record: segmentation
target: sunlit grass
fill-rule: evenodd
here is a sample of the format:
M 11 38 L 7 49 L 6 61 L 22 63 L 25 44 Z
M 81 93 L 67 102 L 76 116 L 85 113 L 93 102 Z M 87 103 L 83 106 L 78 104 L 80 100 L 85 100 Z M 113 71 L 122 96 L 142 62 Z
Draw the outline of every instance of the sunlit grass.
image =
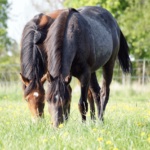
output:
M 30 113 L 28 109 L 26 101 L 22 101 L 22 93 L 21 88 L 18 84 L 16 87 L 12 88 L 4 89 L 0 91 L 0 149 L 11 150 L 18 150 L 22 149 L 33 150 L 50 150 L 48 149 L 57 150 L 70 150 L 74 149 L 85 150 L 126 150 L 150 150 L 150 104 L 148 96 L 150 94 L 147 92 L 138 92 L 134 90 L 130 93 L 130 89 L 118 90 L 111 90 L 110 100 L 107 106 L 106 112 L 104 118 L 104 124 L 101 123 L 97 120 L 94 124 L 90 119 L 90 115 L 88 111 L 86 124 L 81 122 L 81 117 L 79 113 L 77 104 L 79 99 L 79 93 L 74 93 L 73 95 L 71 107 L 71 112 L 69 120 L 65 123 L 61 125 L 58 129 L 53 130 L 51 123 L 50 116 L 48 113 L 47 106 L 46 104 L 45 111 L 45 118 L 41 120 L 36 124 L 32 123 Z

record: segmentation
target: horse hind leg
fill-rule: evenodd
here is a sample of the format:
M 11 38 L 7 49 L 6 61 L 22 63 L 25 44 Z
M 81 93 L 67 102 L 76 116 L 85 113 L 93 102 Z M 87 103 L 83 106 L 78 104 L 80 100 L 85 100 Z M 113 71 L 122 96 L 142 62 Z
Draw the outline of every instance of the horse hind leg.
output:
M 96 103 L 98 115 L 99 117 L 100 111 L 100 93 L 99 95 L 100 91 L 100 87 L 97 80 L 96 73 L 95 72 L 91 74 L 90 84 L 89 88 L 92 94 L 92 98 L 93 98 L 95 103 Z M 95 114 L 95 107 L 94 109 L 94 116 Z M 93 117 L 92 115 L 91 119 Z
M 88 99 L 90 106 L 90 110 L 91 120 L 95 120 L 95 111 L 94 100 L 91 92 L 89 88 L 88 93 Z
M 101 107 L 100 112 L 99 119 L 103 121 L 103 114 L 104 112 L 109 99 L 110 88 L 111 80 L 112 82 L 113 70 L 115 61 L 116 60 L 112 59 L 110 60 L 104 65 L 102 69 L 103 69 L 103 77 L 102 88 L 100 92 Z

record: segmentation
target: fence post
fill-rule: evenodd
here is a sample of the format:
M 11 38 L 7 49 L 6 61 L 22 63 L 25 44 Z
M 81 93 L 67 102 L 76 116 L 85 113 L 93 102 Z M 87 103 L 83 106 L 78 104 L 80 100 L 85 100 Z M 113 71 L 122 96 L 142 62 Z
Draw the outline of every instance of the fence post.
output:
M 131 72 L 129 75 L 129 83 L 131 87 Z
M 122 81 L 123 87 L 125 84 L 125 75 L 126 74 L 122 73 Z
M 145 59 L 144 57 L 143 64 L 143 71 L 142 82 L 143 87 L 145 83 Z

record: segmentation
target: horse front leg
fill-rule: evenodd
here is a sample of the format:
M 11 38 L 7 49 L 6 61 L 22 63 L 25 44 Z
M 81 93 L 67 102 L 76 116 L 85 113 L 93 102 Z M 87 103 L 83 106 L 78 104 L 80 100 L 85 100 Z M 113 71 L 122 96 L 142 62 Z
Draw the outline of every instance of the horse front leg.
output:
M 82 121 L 86 121 L 86 114 L 88 110 L 87 96 L 89 87 L 90 75 L 91 77 L 90 69 L 86 69 L 86 71 L 84 71 L 84 73 L 80 76 L 79 80 L 81 84 L 81 95 L 78 105 L 80 113 L 81 113 Z

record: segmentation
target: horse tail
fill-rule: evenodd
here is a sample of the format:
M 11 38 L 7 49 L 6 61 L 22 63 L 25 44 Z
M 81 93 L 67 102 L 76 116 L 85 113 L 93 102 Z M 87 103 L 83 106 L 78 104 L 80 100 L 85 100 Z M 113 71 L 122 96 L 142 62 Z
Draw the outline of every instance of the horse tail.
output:
M 131 73 L 132 71 L 132 65 L 129 55 L 129 48 L 126 40 L 122 32 L 121 31 L 120 29 L 120 46 L 118 56 L 119 62 L 121 66 L 123 72 L 126 73 Z

